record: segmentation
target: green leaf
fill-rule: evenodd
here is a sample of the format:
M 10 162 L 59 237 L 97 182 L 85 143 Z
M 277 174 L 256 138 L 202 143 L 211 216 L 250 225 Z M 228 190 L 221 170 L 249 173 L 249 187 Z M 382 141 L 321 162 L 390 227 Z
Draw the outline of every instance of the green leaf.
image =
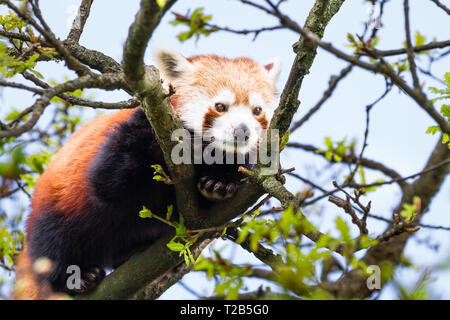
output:
M 20 112 L 18 110 L 14 110 L 8 114 L 4 119 L 6 121 L 11 121 L 15 119 L 19 116 Z
M 186 251 L 191 262 L 195 265 L 196 262 L 192 255 L 191 251 L 190 251 L 189 247 L 186 247 Z M 185 263 L 187 264 L 188 267 L 189 265 L 189 263 Z
M 185 225 L 184 224 L 184 219 L 181 213 L 179 213 L 179 224 L 178 222 L 175 226 L 176 236 L 184 236 L 186 232 L 187 229 Z
M 417 31 L 415 34 L 415 46 L 421 46 L 425 44 L 426 40 L 427 39 L 423 36 Z
M 441 110 L 441 114 L 445 117 L 449 118 L 450 120 L 450 105 L 448 105 L 444 104 L 443 106 L 442 104 Z
M 350 234 L 350 229 L 346 222 L 340 217 L 337 217 L 336 222 L 336 228 L 340 231 L 341 237 L 341 238 L 345 243 L 350 244 L 352 243 L 352 240 Z
M 325 137 L 325 146 L 330 150 L 334 149 L 333 148 L 333 143 L 330 137 Z
M 183 244 L 176 242 L 173 240 L 166 244 L 166 245 L 171 251 L 180 252 L 184 250 L 185 246 Z
M 156 0 L 157 3 L 160 8 L 163 8 L 166 4 L 166 0 Z
M 450 142 L 450 138 L 449 134 L 445 133 L 444 133 L 442 137 L 442 143 L 445 144 L 449 142 Z
M 428 128 L 426 132 L 428 134 L 433 134 L 433 136 L 436 132 L 440 132 L 441 130 L 439 126 L 432 126 L 428 127 Z
M 168 207 L 167 205 L 167 209 L 166 220 L 170 220 L 171 217 L 173 212 L 173 205 L 169 205 Z
M 403 204 L 403 208 L 400 214 L 407 222 L 412 222 L 415 218 L 418 212 L 419 210 L 420 212 L 421 201 L 420 197 L 416 196 L 414 196 L 412 205 L 407 203 Z
M 153 213 L 148 209 L 144 206 L 143 205 L 143 209 L 139 212 L 139 216 L 142 218 L 151 218 L 153 217 Z

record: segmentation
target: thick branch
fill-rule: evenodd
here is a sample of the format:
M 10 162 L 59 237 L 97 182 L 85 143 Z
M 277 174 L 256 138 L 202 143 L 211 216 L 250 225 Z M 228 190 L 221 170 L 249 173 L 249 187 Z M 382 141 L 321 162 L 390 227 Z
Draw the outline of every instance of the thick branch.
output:
M 171 152 L 179 141 L 172 141 L 172 133 L 177 129 L 182 129 L 182 123 L 172 107 L 169 98 L 170 94 L 163 91 L 158 70 L 153 67 L 145 67 L 143 59 L 147 43 L 162 17 L 164 10 L 157 5 L 156 1 L 150 0 L 142 0 L 140 9 L 136 16 L 135 21 L 131 26 L 124 50 L 123 65 L 125 76 L 135 94 L 141 97 L 143 101 L 142 107 L 145 112 L 154 131 L 164 155 L 165 163 L 174 182 L 177 198 L 178 209 L 186 220 L 187 225 L 194 220 L 198 212 L 197 199 L 193 194 L 193 190 L 195 190 L 193 165 L 189 164 L 174 165 L 171 159 Z
M 158 25 L 162 17 L 163 12 L 155 0 L 141 0 L 140 9 L 137 14 L 134 23 L 130 26 L 128 37 L 124 48 L 123 63 L 124 72 L 133 89 L 138 93 L 142 93 L 147 90 L 145 84 L 143 81 L 145 77 L 145 67 L 143 59 L 149 41 L 155 29 Z

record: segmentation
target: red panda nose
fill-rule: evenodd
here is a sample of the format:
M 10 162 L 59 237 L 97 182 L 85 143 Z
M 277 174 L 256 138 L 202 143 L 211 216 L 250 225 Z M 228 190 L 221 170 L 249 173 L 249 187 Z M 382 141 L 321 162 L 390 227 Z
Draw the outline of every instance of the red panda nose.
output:
M 234 127 L 233 133 L 235 140 L 245 141 L 249 141 L 250 131 L 247 125 L 243 123 L 240 124 L 240 125 L 235 128 Z

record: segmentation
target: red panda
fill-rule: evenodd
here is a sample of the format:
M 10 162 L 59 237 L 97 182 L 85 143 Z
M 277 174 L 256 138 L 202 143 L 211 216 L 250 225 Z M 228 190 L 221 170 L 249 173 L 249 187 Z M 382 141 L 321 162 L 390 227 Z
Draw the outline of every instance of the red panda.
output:
M 95 119 L 78 130 L 58 152 L 36 184 L 31 205 L 31 213 L 27 220 L 25 248 L 18 258 L 14 297 L 18 299 L 37 299 L 50 297 L 43 289 L 50 284 L 50 291 L 74 294 L 92 289 L 105 277 L 105 268 L 115 268 L 125 261 L 134 253 L 148 246 L 163 234 L 170 231 L 168 226 L 154 219 L 141 219 L 138 214 L 144 205 L 156 214 L 165 215 L 168 205 L 173 204 L 176 217 L 175 194 L 172 186 L 154 180 L 152 164 L 160 164 L 167 171 L 159 145 L 142 109 L 138 108 L 122 110 Z M 211 136 L 209 144 L 224 152 L 246 154 L 257 147 L 263 131 L 267 129 L 275 108 L 275 85 L 280 69 L 280 62 L 276 59 L 265 67 L 246 57 L 232 59 L 211 55 L 201 55 L 188 58 L 170 50 L 160 49 L 156 55 L 159 70 L 163 79 L 175 87 L 176 93 L 170 97 L 172 106 L 180 117 L 185 128 L 195 136 Z M 231 197 L 237 192 L 241 184 L 237 166 L 196 164 L 199 190 L 207 206 L 214 201 Z M 68 266 L 77 265 L 81 271 L 80 287 L 74 289 L 67 286 Z M 46 272 L 36 272 L 34 265 L 43 256 L 51 261 L 51 269 Z M 237 132 L 243 132 L 245 137 L 239 145 L 235 144 Z

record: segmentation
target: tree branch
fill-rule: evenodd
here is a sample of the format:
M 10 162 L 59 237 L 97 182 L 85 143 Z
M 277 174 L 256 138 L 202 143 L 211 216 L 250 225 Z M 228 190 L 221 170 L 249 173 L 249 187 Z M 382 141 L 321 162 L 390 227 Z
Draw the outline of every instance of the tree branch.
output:
M 84 29 L 85 24 L 89 16 L 91 7 L 94 0 L 82 0 L 82 2 L 80 6 L 77 14 L 73 22 L 71 29 L 67 38 L 75 42 L 78 42 Z
M 449 16 L 450 14 L 450 8 L 447 7 L 438 0 L 430 0 L 434 3 L 440 8 L 445 11 Z
M 61 41 L 57 39 L 43 19 L 37 1 L 30 1 L 34 13 L 43 26 L 39 25 L 31 16 L 29 12 L 25 12 L 18 8 L 14 4 L 7 0 L 0 0 L 0 4 L 5 4 L 12 10 L 21 18 L 35 28 L 38 32 L 42 34 L 45 38 L 61 55 L 64 59 L 66 63 L 68 68 L 76 72 L 80 76 L 92 74 L 92 72 L 85 66 L 79 62 L 76 58 L 72 56 L 68 49 L 65 47 Z
M 32 112 L 31 119 L 21 126 L 16 128 L 5 127 L 0 130 L 0 138 L 11 137 L 16 137 L 32 129 L 40 118 L 46 108 L 50 103 L 52 98 L 64 92 L 85 88 L 100 88 L 108 90 L 113 90 L 123 86 L 124 80 L 120 75 L 114 74 L 104 74 L 106 75 L 85 76 L 72 80 L 51 88 L 44 90 L 41 97 L 29 108 Z
M 393 182 L 398 182 L 400 187 L 403 188 L 406 186 L 402 176 L 394 170 L 388 167 L 382 163 L 377 161 L 365 158 L 362 158 L 360 162 L 362 166 L 370 169 L 377 170 L 390 177 L 395 181 Z M 297 143 L 293 142 L 287 144 L 287 147 L 297 148 L 306 151 L 311 152 L 319 156 L 326 157 L 323 153 L 316 152 L 321 150 L 320 149 L 312 145 Z M 352 164 L 357 162 L 357 157 L 349 155 L 351 156 L 346 156 L 342 157 L 342 163 L 347 163 Z
M 183 127 L 181 121 L 172 107 L 169 98 L 170 94 L 163 91 L 158 70 L 153 67 L 145 67 L 143 59 L 147 43 L 162 17 L 164 11 L 154 0 L 142 0 L 140 9 L 136 16 L 134 23 L 130 27 L 128 38 L 124 47 L 123 67 L 126 79 L 135 94 L 141 97 L 143 102 L 142 107 L 154 131 L 163 153 L 166 165 L 173 180 L 176 193 L 177 208 L 186 220 L 187 226 L 196 219 L 198 210 L 197 199 L 193 191 L 195 189 L 193 164 L 184 164 L 174 165 L 171 159 L 171 152 L 178 142 L 172 140 L 172 132 Z
M 351 64 L 340 71 L 338 76 L 334 75 L 330 77 L 329 82 L 329 87 L 324 93 L 322 97 L 301 119 L 297 121 L 292 125 L 290 129 L 290 134 L 296 130 L 309 120 L 313 114 L 317 112 L 327 100 L 331 97 L 339 82 L 344 78 L 352 71 L 353 65 Z

